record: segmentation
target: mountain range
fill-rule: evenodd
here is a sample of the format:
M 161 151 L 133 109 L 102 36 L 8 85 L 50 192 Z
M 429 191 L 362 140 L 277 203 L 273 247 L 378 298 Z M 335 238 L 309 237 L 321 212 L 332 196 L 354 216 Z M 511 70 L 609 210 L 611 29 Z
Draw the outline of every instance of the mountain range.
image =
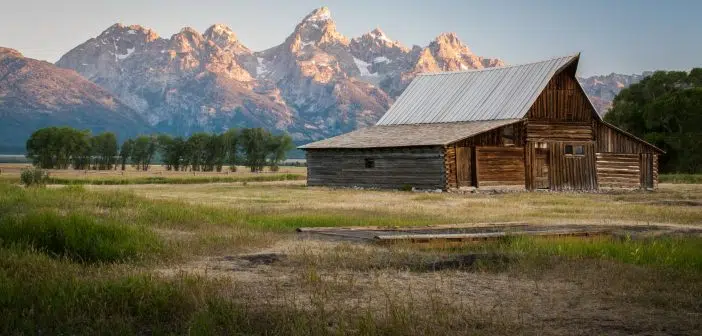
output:
M 263 127 L 276 132 L 289 132 L 299 144 L 374 124 L 418 73 L 428 72 L 472 70 L 506 65 L 501 59 L 478 56 L 453 33 L 442 33 L 426 45 L 408 47 L 390 38 L 379 27 L 352 39 L 339 33 L 328 9 L 323 6 L 307 15 L 281 44 L 262 51 L 252 51 L 242 43 L 230 28 L 221 24 L 212 25 L 203 33 L 188 27 L 167 38 L 161 37 L 154 31 L 139 25 L 116 24 L 66 53 L 55 64 L 29 59 L 10 49 L 0 49 L 0 142 L 7 147 L 21 148 L 32 130 L 47 125 L 62 124 L 99 131 L 110 130 L 124 136 L 147 132 L 162 132 L 185 136 L 198 131 L 220 132 L 232 127 Z M 601 111 L 605 111 L 618 91 L 642 77 L 612 74 L 581 79 L 585 89 Z

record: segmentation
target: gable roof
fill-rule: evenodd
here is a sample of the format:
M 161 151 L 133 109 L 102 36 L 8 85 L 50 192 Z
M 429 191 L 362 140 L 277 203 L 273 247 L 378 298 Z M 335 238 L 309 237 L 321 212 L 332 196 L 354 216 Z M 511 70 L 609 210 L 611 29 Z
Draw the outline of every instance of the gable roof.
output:
M 298 147 L 303 149 L 363 148 L 377 148 L 446 145 L 506 125 L 519 122 L 519 118 L 500 120 L 446 123 L 422 124 L 390 125 L 373 126 Z
M 534 63 L 478 70 L 421 74 L 416 77 L 376 125 L 391 125 L 458 122 L 490 120 L 518 119 L 524 117 L 553 76 L 566 67 L 579 59 L 579 54 Z

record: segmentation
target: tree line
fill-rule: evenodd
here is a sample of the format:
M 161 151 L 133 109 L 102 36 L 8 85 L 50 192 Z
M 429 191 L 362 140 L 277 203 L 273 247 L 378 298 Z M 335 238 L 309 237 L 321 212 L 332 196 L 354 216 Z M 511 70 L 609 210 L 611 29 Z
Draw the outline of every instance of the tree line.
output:
M 285 160 L 287 152 L 294 148 L 291 137 L 287 134 L 275 135 L 262 128 L 232 129 L 220 134 L 214 134 L 202 132 L 193 134 L 188 137 L 172 136 L 164 134 L 156 135 L 144 135 L 124 141 L 120 147 L 114 133 L 106 132 L 93 136 L 89 130 L 80 130 L 68 127 L 50 127 L 36 130 L 26 142 L 27 157 L 38 167 L 48 169 L 93 169 L 98 170 L 125 169 L 129 163 L 138 170 L 148 170 L 157 155 L 160 157 L 167 170 L 182 171 L 221 171 L 225 166 L 234 171 L 237 164 L 244 164 L 254 172 L 262 171 L 265 166 L 269 166 L 275 171 L 280 163 Z
M 660 172 L 695 173 L 702 173 L 702 68 L 694 68 L 689 73 L 682 71 L 659 71 L 637 83 L 621 91 L 614 99 L 613 107 L 605 116 L 605 120 L 626 130 L 666 151 L 660 158 Z

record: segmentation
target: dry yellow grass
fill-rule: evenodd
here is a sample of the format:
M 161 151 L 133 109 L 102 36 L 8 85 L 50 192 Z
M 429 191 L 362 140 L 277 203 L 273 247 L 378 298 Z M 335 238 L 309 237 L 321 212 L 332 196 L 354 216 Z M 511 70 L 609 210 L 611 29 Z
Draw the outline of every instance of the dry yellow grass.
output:
M 166 170 L 164 165 L 152 165 L 148 171 L 143 171 L 137 170 L 129 164 L 125 171 L 117 170 L 104 171 L 88 170 L 80 170 L 68 169 L 64 170 L 52 169 L 47 170 L 51 177 L 71 179 L 102 179 L 123 178 L 128 179 L 150 177 L 179 178 L 185 179 L 195 177 L 244 177 L 263 174 L 295 174 L 306 175 L 306 167 L 283 166 L 276 172 L 272 172 L 266 167 L 262 173 L 251 173 L 248 168 L 239 165 L 236 172 L 231 172 L 228 167 L 223 167 L 223 172 L 204 172 L 172 171 Z M 1 177 L 9 179 L 18 179 L 22 169 L 31 168 L 32 164 L 10 163 L 0 163 Z
M 94 190 L 129 190 L 146 198 L 179 200 L 194 204 L 231 208 L 253 213 L 287 216 L 303 215 L 330 216 L 338 214 L 350 217 L 346 225 L 368 225 L 371 219 L 384 216 L 399 216 L 405 218 L 416 218 L 427 224 L 464 223 L 488 223 L 516 221 L 533 224 L 579 224 L 602 225 L 625 224 L 645 225 L 662 224 L 678 224 L 693 225 L 702 224 L 702 185 L 661 184 L 659 189 L 652 192 L 632 191 L 597 194 L 589 193 L 561 193 L 539 192 L 458 194 L 450 193 L 425 193 L 317 188 L 306 188 L 303 181 L 291 181 L 286 183 L 275 182 L 248 185 L 234 184 L 167 185 L 93 186 Z M 407 225 L 417 224 L 415 221 L 408 221 Z

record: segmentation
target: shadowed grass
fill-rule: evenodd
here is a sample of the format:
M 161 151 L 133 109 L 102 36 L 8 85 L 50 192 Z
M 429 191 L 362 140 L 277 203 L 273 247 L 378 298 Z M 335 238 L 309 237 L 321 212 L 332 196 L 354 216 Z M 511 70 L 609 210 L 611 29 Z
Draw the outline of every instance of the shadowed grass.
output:
M 500 254 L 510 256 L 516 261 L 539 262 L 549 262 L 549 258 L 556 257 L 561 257 L 574 260 L 595 259 L 614 261 L 632 265 L 647 266 L 681 272 L 689 272 L 702 275 L 702 238 L 693 236 L 689 237 L 670 237 L 638 239 L 611 237 L 607 236 L 587 238 L 573 237 L 560 237 L 554 238 L 515 236 L 509 236 L 492 242 L 469 244 L 459 248 L 449 247 L 448 250 L 459 253 L 477 253 Z
M 702 174 L 659 174 L 659 182 L 662 183 L 689 184 L 702 184 Z
M 114 222 L 101 224 L 86 215 L 71 214 L 67 216 L 61 216 L 51 211 L 41 213 L 32 213 L 25 216 L 12 216 L 3 218 L 0 222 L 0 245 L 6 246 L 15 245 L 33 248 L 54 256 L 63 256 L 79 262 L 108 262 L 134 260 L 143 258 L 157 253 L 162 250 L 162 246 L 155 234 L 149 230 L 142 227 L 135 227 Z

